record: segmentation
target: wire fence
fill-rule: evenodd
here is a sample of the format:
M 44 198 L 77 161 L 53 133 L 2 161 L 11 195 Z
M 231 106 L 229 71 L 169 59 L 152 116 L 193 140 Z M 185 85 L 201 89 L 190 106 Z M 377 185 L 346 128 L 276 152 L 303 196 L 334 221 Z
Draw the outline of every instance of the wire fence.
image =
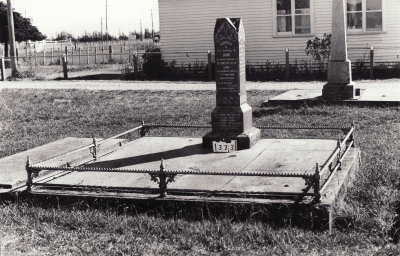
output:
M 56 79 L 65 79 L 62 59 L 65 55 L 67 79 L 116 79 L 139 80 L 193 80 L 204 81 L 215 80 L 215 61 L 213 52 L 160 52 L 159 45 L 140 46 L 134 45 L 114 45 L 80 46 L 73 45 L 41 52 L 33 51 L 25 51 L 26 55 L 21 53 L 14 60 L 18 72 L 11 72 L 12 63 L 11 58 L 5 58 L 5 78 L 10 80 L 17 79 L 45 80 Z M 329 58 L 320 61 L 314 60 L 311 55 L 307 55 L 305 49 L 283 49 L 279 51 L 246 51 L 246 79 L 250 81 L 291 80 L 326 80 Z M 352 79 L 400 78 L 400 48 L 348 48 L 348 57 L 352 65 Z

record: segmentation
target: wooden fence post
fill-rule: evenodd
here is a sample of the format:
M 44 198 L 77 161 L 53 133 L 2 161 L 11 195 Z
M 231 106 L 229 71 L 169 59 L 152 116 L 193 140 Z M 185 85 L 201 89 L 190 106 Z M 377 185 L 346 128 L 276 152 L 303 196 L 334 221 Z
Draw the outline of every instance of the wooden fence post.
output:
M 208 57 L 208 80 L 211 81 L 212 81 L 212 67 L 211 56 L 211 52 L 212 51 L 208 50 L 208 55 L 207 53 Z
M 370 54 L 370 78 L 371 80 L 374 79 L 374 49 L 371 45 Z
M 112 60 L 112 47 L 113 46 L 109 45 L 109 62 L 113 61 Z
M 64 79 L 68 79 L 68 75 L 67 64 L 68 63 L 67 59 L 67 55 L 65 55 L 62 57 L 63 67 Z
M 102 48 L 102 53 L 103 63 L 101 64 L 105 64 L 104 51 L 104 46 L 102 46 L 101 50 Z
M 138 78 L 138 64 L 137 57 L 137 53 L 135 53 L 133 57 L 134 63 L 134 75 L 136 81 Z
M 1 81 L 5 81 L 5 66 L 4 57 L 1 57 L 0 61 L 1 75 Z
M 289 50 L 287 47 L 285 51 L 286 57 L 286 80 L 289 80 L 290 76 L 290 71 L 289 56 Z

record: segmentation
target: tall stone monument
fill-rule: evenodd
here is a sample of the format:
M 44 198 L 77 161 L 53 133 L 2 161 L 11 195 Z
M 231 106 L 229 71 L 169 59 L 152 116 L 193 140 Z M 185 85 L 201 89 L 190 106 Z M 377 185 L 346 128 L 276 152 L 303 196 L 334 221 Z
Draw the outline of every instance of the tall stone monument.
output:
M 212 123 L 212 132 L 203 137 L 203 147 L 212 148 L 212 141 L 222 141 L 229 142 L 236 139 L 238 150 L 250 148 L 260 140 L 261 136 L 260 130 L 252 126 L 252 108 L 248 105 L 246 92 L 245 45 L 245 36 L 242 18 L 221 18 L 216 21 L 214 32 L 215 58 L 216 82 L 216 106 L 211 115 Z
M 355 94 L 354 83 L 352 82 L 351 67 L 351 61 L 347 57 L 346 25 L 345 14 L 345 4 L 346 0 L 334 0 L 332 3 L 332 41 L 330 59 L 328 66 L 328 79 L 327 84 L 324 85 L 322 92 L 322 99 L 329 101 L 337 101 L 350 99 L 354 98 Z

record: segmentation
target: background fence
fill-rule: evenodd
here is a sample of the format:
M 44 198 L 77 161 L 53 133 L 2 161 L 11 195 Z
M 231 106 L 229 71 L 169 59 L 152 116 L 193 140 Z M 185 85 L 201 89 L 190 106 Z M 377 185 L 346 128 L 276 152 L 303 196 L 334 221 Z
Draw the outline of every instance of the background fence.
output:
M 202 81 L 215 80 L 214 56 L 212 52 L 161 52 L 157 49 L 161 45 L 150 43 L 135 44 L 121 43 L 112 45 L 76 44 L 44 49 L 40 52 L 35 50 L 31 51 L 25 49 L 23 53 L 19 52 L 16 60 L 18 72 L 13 75 L 10 69 L 10 58 L 5 58 L 6 75 L 7 79 L 30 79 L 35 80 L 58 79 L 64 79 L 62 56 L 65 56 L 66 68 L 69 79 L 107 79 L 172 80 L 197 80 Z M 246 79 L 250 81 L 291 80 L 327 80 L 327 61 L 315 61 L 311 55 L 307 55 L 304 49 L 283 49 L 279 51 L 246 51 L 246 56 L 258 56 L 246 62 Z M 400 48 L 348 48 L 348 57 L 352 63 L 352 79 L 400 78 Z

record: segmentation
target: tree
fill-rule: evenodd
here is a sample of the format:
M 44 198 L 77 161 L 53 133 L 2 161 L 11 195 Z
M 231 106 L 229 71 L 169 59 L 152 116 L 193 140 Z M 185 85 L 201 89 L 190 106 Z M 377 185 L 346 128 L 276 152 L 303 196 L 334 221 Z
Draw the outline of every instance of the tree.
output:
M 32 25 L 30 19 L 25 18 L 19 13 L 13 11 L 14 24 L 15 40 L 20 42 L 21 41 L 25 41 L 29 40 L 36 41 L 42 40 L 47 37 L 41 33 L 36 27 Z M 5 3 L 0 2 L 0 43 L 5 43 L 5 56 L 8 56 L 8 45 L 9 39 L 8 26 L 7 11 L 7 7 Z

